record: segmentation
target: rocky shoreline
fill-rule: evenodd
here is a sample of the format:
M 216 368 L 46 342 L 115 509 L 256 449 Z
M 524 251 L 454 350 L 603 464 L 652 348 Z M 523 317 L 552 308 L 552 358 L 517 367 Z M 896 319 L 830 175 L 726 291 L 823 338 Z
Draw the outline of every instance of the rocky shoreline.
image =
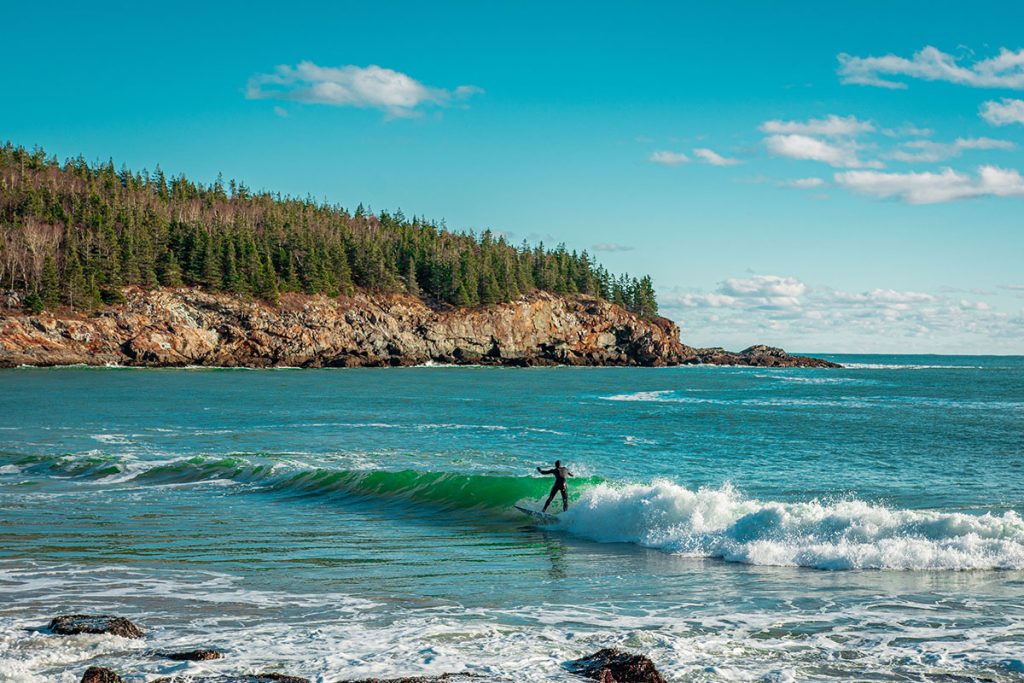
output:
M 665 679 L 650 659 L 645 656 L 612 648 L 605 648 L 584 657 L 565 661 L 562 665 L 564 669 L 578 676 L 605 683 L 667 683 Z M 145 639 L 145 632 L 130 620 L 120 616 L 73 614 L 58 616 L 52 619 L 47 627 L 38 630 L 57 636 L 70 636 L 82 634 L 105 634 L 130 639 Z M 276 672 L 208 675 L 191 671 L 156 679 L 152 683 L 173 683 L 186 680 L 192 683 L 311 683 L 309 679 Z M 337 679 L 336 683 L 464 683 L 506 680 L 469 672 L 459 672 L 428 676 L 420 676 L 385 679 Z M 89 666 L 82 675 L 81 683 L 126 683 L 118 673 L 107 667 Z M 223 653 L 210 648 L 180 653 L 154 653 L 154 656 L 179 661 L 204 661 L 223 658 Z
M 25 314 L 15 293 L 0 296 L 0 367 L 69 365 L 167 367 L 198 366 L 235 367 L 372 367 L 420 365 L 432 363 L 514 366 L 665 366 L 701 364 L 771 367 L 840 367 L 828 361 L 789 354 L 774 347 L 754 346 L 737 353 L 717 348 L 695 348 L 680 342 L 678 326 L 664 317 L 645 321 L 615 304 L 585 296 L 558 296 L 541 292 L 507 303 L 467 309 L 433 308 L 410 296 L 357 294 L 336 299 L 293 294 L 283 295 L 278 305 L 190 288 L 146 290 L 130 287 L 124 290 L 125 302 L 85 315 L 73 312 Z

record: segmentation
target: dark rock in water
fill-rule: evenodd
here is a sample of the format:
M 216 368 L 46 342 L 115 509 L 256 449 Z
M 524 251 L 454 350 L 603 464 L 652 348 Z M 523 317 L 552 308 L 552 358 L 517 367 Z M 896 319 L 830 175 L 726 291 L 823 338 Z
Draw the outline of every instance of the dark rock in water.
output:
M 794 367 L 805 368 L 841 368 L 841 365 L 826 360 L 803 356 L 791 355 L 782 349 L 763 345 L 755 345 L 737 353 L 728 351 L 718 347 L 693 349 L 692 362 L 706 364 L 790 368 Z
M 267 673 L 265 674 L 244 674 L 238 675 L 190 676 L 187 680 L 191 683 L 310 683 L 309 679 L 276 673 Z M 181 679 L 174 677 L 165 677 L 152 681 L 152 683 L 175 683 Z
M 792 356 L 780 348 L 763 345 L 755 345 L 741 351 L 739 355 L 747 359 L 749 365 L 764 367 L 817 367 L 838 368 L 842 365 L 819 359 L 803 356 Z
M 145 634 L 140 628 L 126 618 L 107 615 L 88 615 L 77 614 L 56 616 L 48 625 L 48 629 L 55 634 L 60 635 L 93 634 L 109 634 L 129 638 L 142 638 Z
M 565 667 L 573 673 L 605 683 L 666 683 L 664 676 L 658 672 L 654 664 L 649 658 L 612 648 L 605 648 L 587 657 L 568 662 Z
M 118 675 L 112 671 L 106 668 L 93 666 L 88 668 L 83 675 L 80 683 L 124 683 L 123 679 Z
M 181 652 L 171 652 L 161 653 L 161 656 L 176 661 L 203 661 L 219 659 L 223 656 L 221 652 L 211 649 L 198 649 L 196 650 Z

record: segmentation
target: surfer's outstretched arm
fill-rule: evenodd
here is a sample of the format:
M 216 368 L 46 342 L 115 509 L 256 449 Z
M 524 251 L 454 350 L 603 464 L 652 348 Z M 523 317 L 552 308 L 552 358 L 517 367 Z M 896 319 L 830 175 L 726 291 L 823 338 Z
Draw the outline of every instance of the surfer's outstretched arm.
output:
M 547 475 L 554 474 L 555 470 L 551 469 L 547 470 L 544 470 L 539 467 L 536 467 L 537 471 L 542 474 Z

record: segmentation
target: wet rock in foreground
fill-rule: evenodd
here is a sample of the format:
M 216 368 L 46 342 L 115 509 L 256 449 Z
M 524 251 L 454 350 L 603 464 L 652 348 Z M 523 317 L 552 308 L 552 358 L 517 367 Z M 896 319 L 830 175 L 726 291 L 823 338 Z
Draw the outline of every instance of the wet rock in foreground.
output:
M 196 649 L 196 650 L 181 652 L 166 652 L 160 653 L 161 657 L 177 661 L 205 661 L 219 659 L 223 657 L 222 653 L 213 649 Z
M 59 635 L 98 634 L 107 634 L 130 638 L 142 638 L 145 634 L 140 628 L 126 618 L 107 615 L 92 615 L 75 614 L 57 616 L 49 623 L 48 628 L 52 633 Z
M 604 683 L 666 683 L 664 676 L 657 670 L 653 662 L 645 656 L 631 653 L 612 648 L 606 648 L 586 657 L 567 662 L 565 666 L 570 672 Z
M 111 670 L 106 668 L 93 666 L 88 668 L 83 675 L 80 683 L 124 683 L 123 679 Z

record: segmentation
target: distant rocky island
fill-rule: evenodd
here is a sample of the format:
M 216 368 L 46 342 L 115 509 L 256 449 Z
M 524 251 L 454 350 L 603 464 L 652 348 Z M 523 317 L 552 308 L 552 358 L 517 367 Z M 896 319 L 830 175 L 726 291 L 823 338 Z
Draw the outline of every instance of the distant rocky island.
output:
M 378 367 L 432 364 L 515 366 L 664 366 L 702 364 L 772 367 L 840 367 L 825 360 L 792 355 L 776 348 L 757 345 L 736 353 L 717 348 L 694 348 L 681 342 L 677 325 L 664 317 L 643 318 L 620 306 L 592 296 L 535 292 L 512 301 L 474 307 L 432 307 L 412 295 L 356 293 L 346 296 L 283 294 L 276 303 L 193 288 L 127 288 L 123 289 L 123 301 L 85 313 L 69 311 L 31 313 L 24 310 L 20 296 L 12 291 L 0 298 L 0 367 L 65 365 L 167 367 L 198 366 L 223 367 Z

